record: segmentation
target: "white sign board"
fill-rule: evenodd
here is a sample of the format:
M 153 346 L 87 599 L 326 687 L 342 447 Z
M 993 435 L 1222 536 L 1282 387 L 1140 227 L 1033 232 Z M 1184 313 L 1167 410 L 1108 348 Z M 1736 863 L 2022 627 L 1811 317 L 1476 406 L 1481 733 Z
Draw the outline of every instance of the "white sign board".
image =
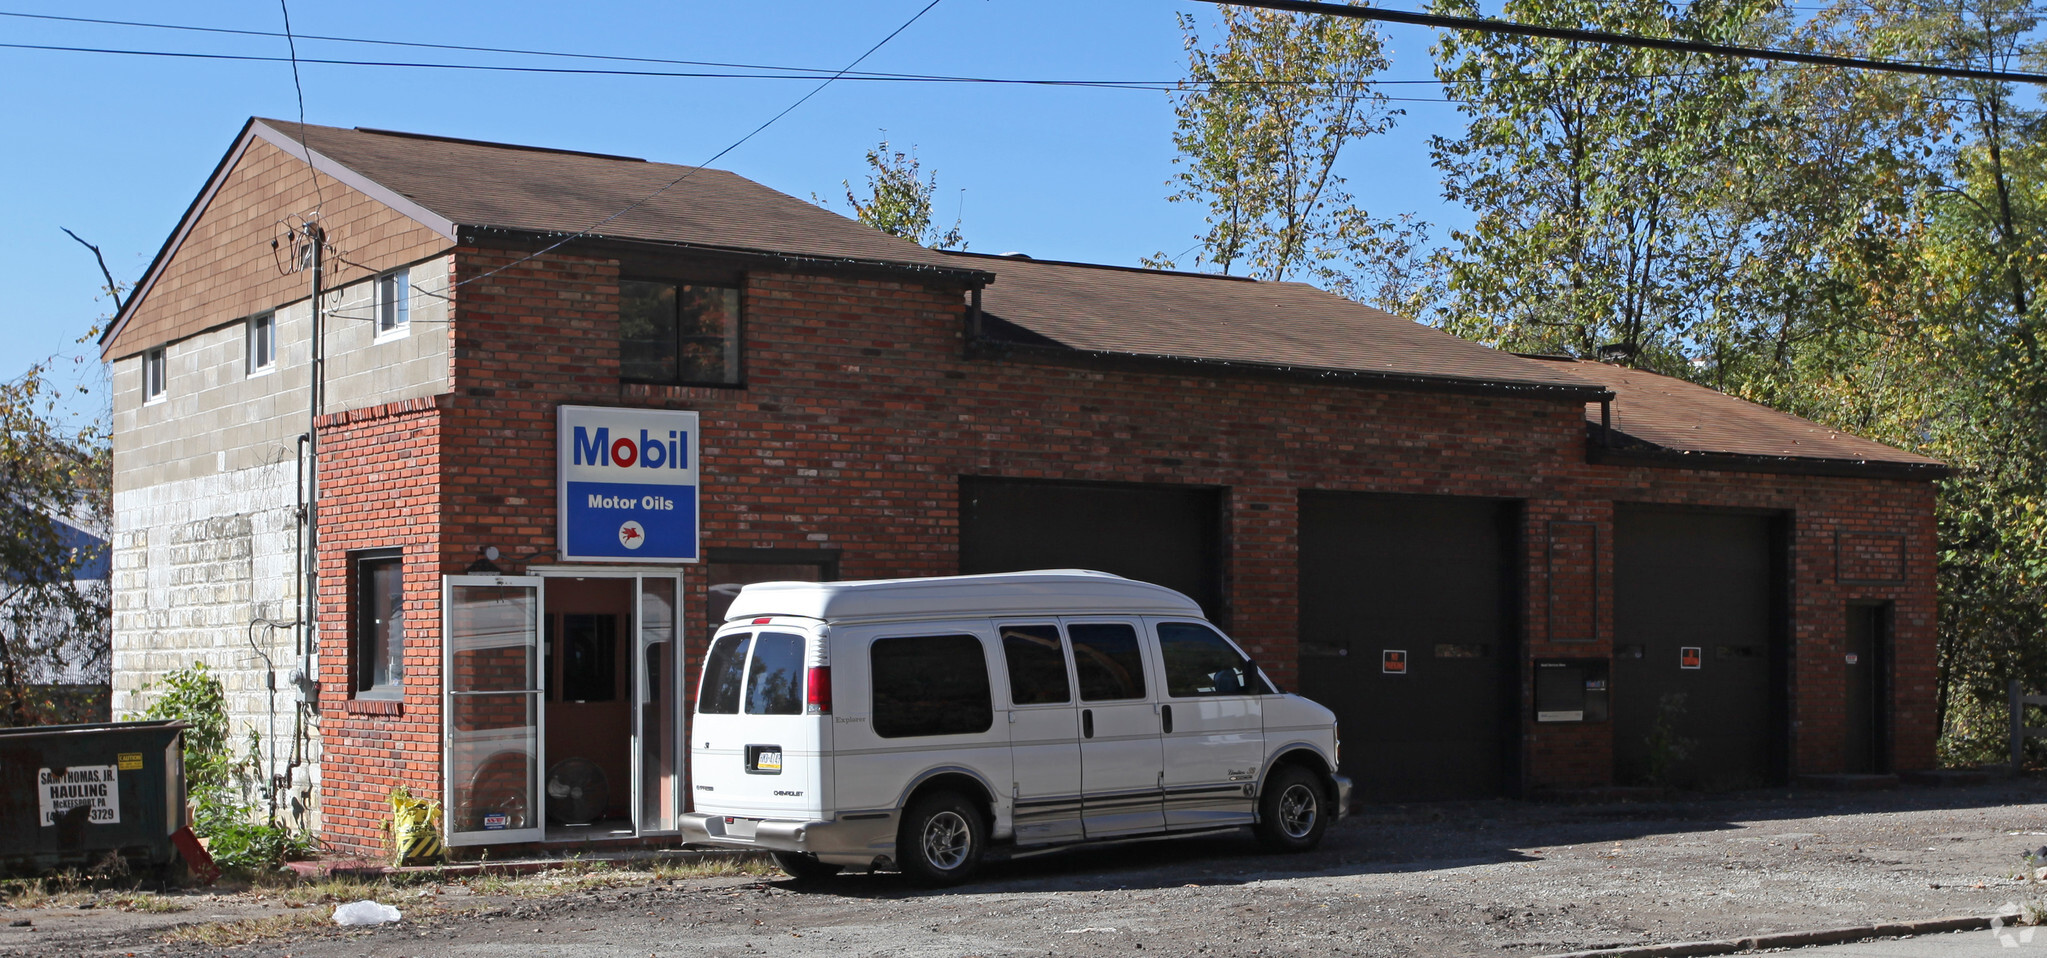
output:
M 698 558 L 698 413 L 683 411 L 561 405 L 558 410 L 558 504 L 560 553 L 563 560 L 651 563 L 697 562 Z
M 95 824 L 114 824 L 119 822 L 118 769 L 115 765 L 72 767 L 54 775 L 50 768 L 40 768 L 38 776 L 38 796 L 41 826 L 54 826 L 59 819 L 81 806 L 88 807 L 87 820 Z

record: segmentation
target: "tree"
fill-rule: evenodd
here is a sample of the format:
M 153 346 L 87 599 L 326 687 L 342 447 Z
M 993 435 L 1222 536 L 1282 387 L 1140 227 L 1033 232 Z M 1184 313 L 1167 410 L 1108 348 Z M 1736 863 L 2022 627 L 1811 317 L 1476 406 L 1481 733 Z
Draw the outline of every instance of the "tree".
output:
M 10 725 L 32 724 L 44 717 L 29 688 L 67 669 L 105 676 L 108 666 L 109 596 L 105 577 L 88 572 L 105 566 L 104 548 L 70 530 L 104 532 L 110 513 L 111 452 L 103 427 L 96 421 L 71 434 L 60 428 L 44 362 L 0 387 L 0 422 L 6 429 L 0 440 L 0 685 L 7 697 L 0 719 Z
M 1724 175 L 1754 146 L 1756 70 L 1739 61 L 1635 48 L 1488 33 L 1446 33 L 1439 42 L 1437 75 L 1456 96 L 1467 119 L 1463 137 L 1435 137 L 1431 147 L 1449 198 L 1471 207 L 1479 219 L 1471 229 L 1452 233 L 1448 280 L 1452 300 L 1444 325 L 1456 333 L 1510 349 L 1589 356 L 1612 344 L 1634 363 L 1675 373 L 1687 365 L 1687 341 L 1711 318 L 1738 236 L 1716 202 L 1728 191 Z M 1513 21 L 1717 42 L 1737 41 L 1768 25 L 1768 5 L 1750 0 L 1707 0 L 1685 5 L 1574 0 L 1508 0 L 1501 16 Z M 1477 0 L 1437 0 L 1434 11 L 1461 16 L 1480 16 Z
M 913 147 L 910 152 L 892 151 L 885 136 L 877 146 L 867 151 L 867 196 L 864 200 L 857 196 L 849 181 L 842 181 L 846 201 L 860 223 L 934 249 L 963 250 L 967 248 L 958 218 L 950 228 L 941 231 L 934 225 L 933 198 L 937 189 L 937 175 L 935 171 L 925 178 Z M 813 200 L 821 205 L 830 205 L 813 194 Z
M 1345 146 L 1389 129 L 1400 115 L 1372 85 L 1372 78 L 1388 65 L 1379 34 L 1363 20 L 1220 7 L 1222 38 L 1213 48 L 1203 45 L 1194 16 L 1179 15 L 1190 70 L 1176 105 L 1177 189 L 1168 199 L 1205 206 L 1207 228 L 1200 238 L 1198 264 L 1269 280 L 1313 279 L 1340 290 L 1399 297 L 1417 285 L 1412 275 L 1381 271 L 1376 281 L 1366 277 L 1381 262 L 1413 267 L 1413 256 L 1376 256 L 1378 252 L 1413 253 L 1426 224 L 1375 220 L 1357 207 L 1336 167 Z M 1170 257 L 1148 258 L 1147 265 L 1172 267 Z

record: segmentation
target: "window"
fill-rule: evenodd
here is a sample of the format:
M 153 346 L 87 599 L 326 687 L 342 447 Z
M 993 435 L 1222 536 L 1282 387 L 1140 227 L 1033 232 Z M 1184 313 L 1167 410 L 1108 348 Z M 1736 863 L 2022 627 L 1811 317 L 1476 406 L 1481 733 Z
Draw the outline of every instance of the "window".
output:
M 720 637 L 712 646 L 706 656 L 699 693 L 698 712 L 702 714 L 738 714 L 743 672 L 752 637 L 751 633 L 737 633 Z
M 403 603 L 401 557 L 395 553 L 384 552 L 361 555 L 356 558 L 357 618 L 355 653 L 355 691 L 360 694 L 396 696 L 402 692 Z
M 790 581 L 820 582 L 835 579 L 839 550 L 833 549 L 713 548 L 706 550 L 704 567 L 709 585 L 706 605 L 708 622 L 713 632 L 724 623 L 728 609 L 743 585 L 757 582 Z
M 763 632 L 756 639 L 747 673 L 746 714 L 785 715 L 800 715 L 803 710 L 802 680 L 803 672 L 804 638 L 795 634 Z
M 1085 624 L 1068 626 L 1083 701 L 1101 701 L 1144 698 L 1146 687 L 1135 628 L 1125 624 Z
M 159 347 L 145 352 L 142 362 L 143 394 L 145 403 L 163 399 L 166 392 L 166 347 Z
M 377 339 L 405 335 L 409 329 L 409 270 L 402 269 L 376 277 L 374 287 L 374 311 Z
M 1001 628 L 1005 658 L 1008 668 L 1013 704 L 1017 706 L 1068 703 L 1071 699 L 1071 688 L 1067 673 L 1065 657 L 1057 628 L 1051 625 L 1010 625 Z
M 620 374 L 622 379 L 644 382 L 683 384 L 738 385 L 740 381 L 740 300 L 738 288 L 656 281 L 623 280 L 620 284 Z
M 247 319 L 247 360 L 246 373 L 252 375 L 270 372 L 274 367 L 276 354 L 275 313 L 264 313 Z
M 877 639 L 870 649 L 874 731 L 885 738 L 980 733 L 992 727 L 993 710 L 986 661 L 980 640 L 969 634 Z
M 1168 622 L 1156 626 L 1169 695 L 1176 697 L 1258 694 L 1262 689 L 1253 664 L 1221 635 L 1208 626 L 1196 623 Z

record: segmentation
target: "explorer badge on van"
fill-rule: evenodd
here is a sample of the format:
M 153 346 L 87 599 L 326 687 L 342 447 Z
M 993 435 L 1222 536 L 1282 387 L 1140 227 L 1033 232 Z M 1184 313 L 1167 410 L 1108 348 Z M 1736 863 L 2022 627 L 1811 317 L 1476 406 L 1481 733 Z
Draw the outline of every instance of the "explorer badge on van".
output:
M 1049 571 L 917 579 L 745 585 L 704 658 L 690 743 L 694 811 L 681 819 L 689 843 L 768 850 L 796 878 L 824 877 L 849 866 L 894 867 L 926 885 L 964 882 L 991 850 L 1014 855 L 1076 843 L 1209 833 L 1249 826 L 1268 844 L 1283 851 L 1311 849 L 1347 807 L 1351 783 L 1337 773 L 1337 732 L 1332 711 L 1296 695 L 1284 694 L 1183 595 L 1163 587 L 1096 572 Z

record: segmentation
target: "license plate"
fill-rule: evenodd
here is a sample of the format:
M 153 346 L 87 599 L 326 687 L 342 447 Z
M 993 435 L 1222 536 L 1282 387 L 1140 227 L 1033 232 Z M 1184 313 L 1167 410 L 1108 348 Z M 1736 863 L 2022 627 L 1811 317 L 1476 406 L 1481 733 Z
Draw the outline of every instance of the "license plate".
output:
M 724 821 L 725 827 L 725 834 L 730 837 L 751 839 L 755 837 L 758 824 L 758 820 L 730 817 L 726 817 Z
M 779 745 L 749 745 L 746 749 L 746 769 L 749 773 L 760 774 L 781 774 L 783 767 L 783 751 Z

